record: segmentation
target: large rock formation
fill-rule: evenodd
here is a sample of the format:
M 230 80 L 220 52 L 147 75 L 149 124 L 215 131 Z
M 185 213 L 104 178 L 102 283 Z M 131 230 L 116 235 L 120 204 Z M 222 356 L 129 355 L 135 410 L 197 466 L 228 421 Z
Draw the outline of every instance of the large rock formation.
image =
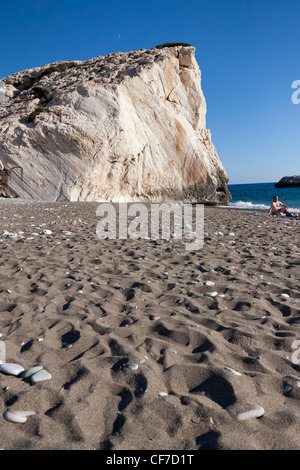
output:
M 279 188 L 294 187 L 300 187 L 300 176 L 286 176 L 282 178 L 281 179 L 281 180 L 275 184 L 275 187 Z
M 226 204 L 230 197 L 227 187 L 228 178 L 211 140 L 210 131 L 206 129 L 206 103 L 201 87 L 201 76 L 193 47 L 178 47 L 144 50 L 126 53 L 115 53 L 81 62 L 60 62 L 20 72 L 3 79 L 7 98 L 0 106 L 0 157 L 5 167 L 18 166 L 23 167 L 23 179 L 16 171 L 9 182 L 11 192 L 21 197 L 51 201 L 62 200 L 83 200 L 144 201 L 181 200 L 215 204 Z

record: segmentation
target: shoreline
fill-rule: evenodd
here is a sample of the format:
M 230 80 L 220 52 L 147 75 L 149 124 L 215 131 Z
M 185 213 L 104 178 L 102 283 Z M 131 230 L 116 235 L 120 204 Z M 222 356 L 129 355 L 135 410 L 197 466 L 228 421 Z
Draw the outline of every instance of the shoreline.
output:
M 1 229 L 13 233 L 24 232 L 17 238 L 1 236 L 0 333 L 6 349 L 6 362 L 19 364 L 26 370 L 33 366 L 41 366 L 52 375 L 50 379 L 34 384 L 17 377 L 0 373 L 1 413 L 2 425 L 0 429 L 1 448 L 5 450 L 209 450 L 247 450 L 300 449 L 299 425 L 300 369 L 295 343 L 300 337 L 299 222 L 286 218 L 283 224 L 263 212 L 256 214 L 208 206 L 204 211 L 204 247 L 199 250 L 186 250 L 184 240 L 98 239 L 96 233 L 96 202 L 80 203 L 73 202 L 45 203 L 23 201 L 25 204 L 0 204 Z M 2 415 L 7 410 L 33 411 L 24 424 L 7 422 Z M 264 410 L 258 418 L 240 419 L 241 413 L 251 411 L 253 402 Z

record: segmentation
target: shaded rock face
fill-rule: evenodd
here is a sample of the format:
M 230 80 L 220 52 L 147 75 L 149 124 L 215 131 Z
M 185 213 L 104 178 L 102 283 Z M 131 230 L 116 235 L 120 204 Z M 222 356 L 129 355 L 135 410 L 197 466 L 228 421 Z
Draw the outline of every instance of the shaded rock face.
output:
M 298 176 L 286 176 L 282 178 L 279 182 L 275 184 L 275 187 L 279 188 L 290 187 L 300 187 L 300 175 Z
M 195 58 L 195 48 L 182 46 L 163 49 L 142 50 L 126 53 L 115 53 L 82 62 L 57 63 L 20 72 L 4 79 L 7 100 L 0 105 L 0 158 L 6 167 L 19 164 L 23 169 L 23 180 L 17 173 L 13 174 L 9 183 L 12 192 L 21 197 L 51 201 L 61 200 L 82 201 L 86 200 L 131 201 L 157 201 L 178 200 L 215 204 L 227 204 L 230 197 L 227 187 L 228 178 L 211 140 L 211 133 L 206 127 L 206 103 L 201 87 L 201 74 Z

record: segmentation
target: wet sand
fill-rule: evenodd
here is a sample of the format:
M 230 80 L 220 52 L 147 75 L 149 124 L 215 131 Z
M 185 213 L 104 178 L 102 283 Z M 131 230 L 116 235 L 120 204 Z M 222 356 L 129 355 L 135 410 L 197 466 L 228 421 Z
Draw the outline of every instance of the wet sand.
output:
M 250 450 L 300 449 L 300 350 L 294 342 L 300 339 L 300 222 L 222 208 L 205 208 L 205 242 L 203 248 L 193 251 L 186 249 L 185 240 L 100 240 L 96 234 L 98 203 L 33 203 L 2 199 L 0 203 L 0 232 L 5 231 L 0 238 L 0 334 L 6 350 L 6 362 L 20 364 L 25 369 L 41 364 L 51 375 L 51 379 L 34 384 L 21 378 L 0 373 L 1 414 L 0 447 L 5 450 L 19 449 L 68 450 L 197 450 L 203 449 Z M 30 410 L 35 412 L 22 424 L 8 422 L 2 417 L 6 410 Z M 239 421 L 239 414 L 252 409 L 254 403 L 265 410 L 262 416 Z M 218 292 L 215 297 L 205 296 L 209 292 Z

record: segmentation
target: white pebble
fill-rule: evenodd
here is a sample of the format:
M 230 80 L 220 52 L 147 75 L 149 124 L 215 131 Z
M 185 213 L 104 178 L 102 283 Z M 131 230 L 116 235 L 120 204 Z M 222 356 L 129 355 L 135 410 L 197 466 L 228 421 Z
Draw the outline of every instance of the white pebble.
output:
M 8 411 L 4 412 L 3 417 L 4 415 L 4 419 L 10 422 L 17 423 L 22 423 L 26 422 L 28 416 L 34 415 L 36 413 L 32 411 L 19 411 L 15 410 L 17 411 Z
M 157 394 L 161 397 L 169 396 L 168 395 L 168 393 L 164 392 L 159 392 L 159 394 Z
M 241 376 L 242 374 L 235 370 L 231 368 L 226 366 L 225 368 L 224 366 L 224 369 L 236 375 Z
M 6 362 L 6 346 L 4 341 L 0 340 L 0 364 L 2 364 Z M 0 334 L 0 338 L 2 335 L 3 334 Z
M 207 281 L 203 284 L 205 285 L 210 286 L 212 286 L 216 284 L 212 281 Z
M 30 377 L 34 374 L 43 369 L 43 366 L 34 366 L 24 371 L 21 375 L 22 378 L 26 378 Z
M 289 295 L 285 293 L 281 293 L 283 294 L 280 294 L 280 296 L 285 298 L 289 298 Z
M 208 292 L 204 294 L 205 296 L 216 297 L 218 294 L 219 293 L 215 291 L 213 292 Z
M 130 365 L 127 367 L 131 370 L 137 370 L 138 368 L 138 364 L 135 363 Z
M 52 231 L 50 230 L 42 230 L 41 233 L 43 235 L 48 235 L 52 234 Z
M 236 418 L 240 421 L 245 420 L 252 418 L 258 418 L 264 415 L 264 409 L 260 405 L 254 404 L 253 405 L 253 409 L 250 410 L 245 412 L 239 413 Z
M 52 375 L 48 372 L 46 370 L 42 369 L 31 376 L 31 382 L 36 383 L 42 381 L 47 380 L 52 378 Z
M 3 363 L 5 364 L 0 364 L 0 371 L 8 375 L 12 375 L 17 376 L 24 371 L 24 369 L 21 365 L 13 363 Z

